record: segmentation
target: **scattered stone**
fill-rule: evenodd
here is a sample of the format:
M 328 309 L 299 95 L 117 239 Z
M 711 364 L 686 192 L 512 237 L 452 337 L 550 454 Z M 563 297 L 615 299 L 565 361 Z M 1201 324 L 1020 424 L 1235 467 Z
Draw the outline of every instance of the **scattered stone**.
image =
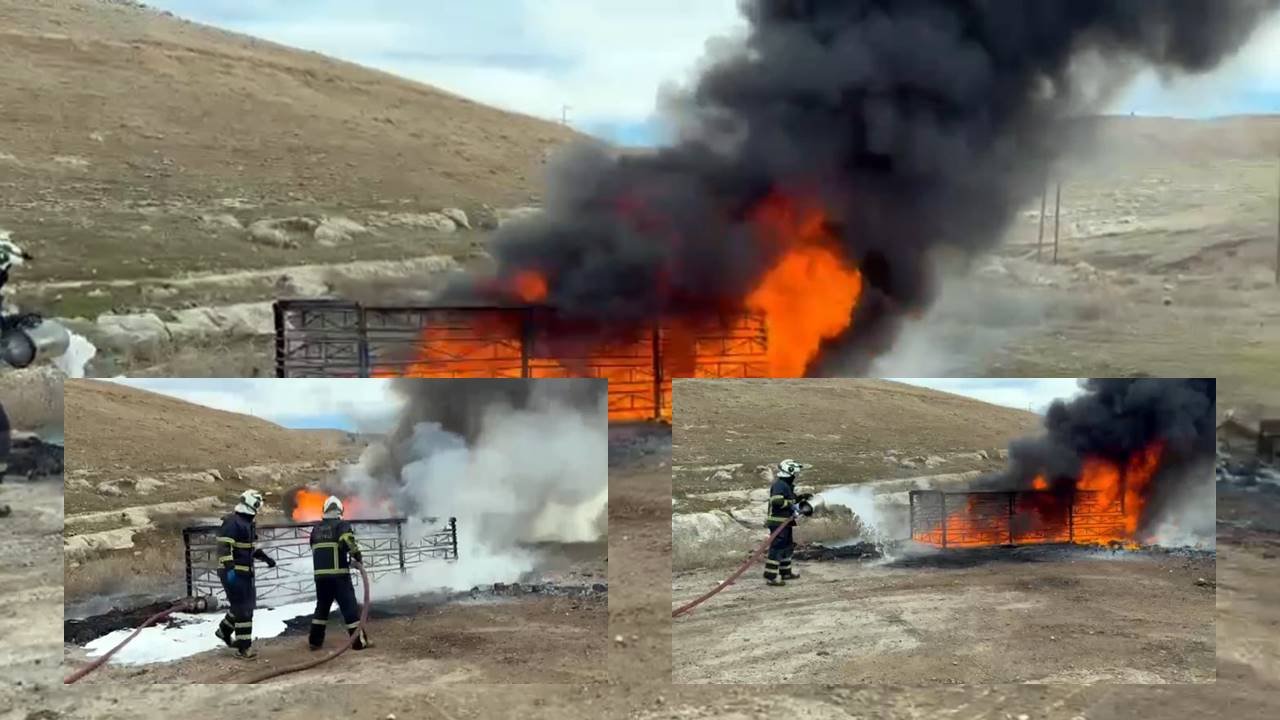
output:
M 455 223 L 455 225 L 464 229 L 472 229 L 467 215 L 462 209 L 456 208 L 443 208 L 440 213 Z
M 497 222 L 498 228 L 512 222 L 522 222 L 538 216 L 542 213 L 541 207 L 527 205 L 518 207 L 506 209 L 500 209 L 496 211 Z
M 1170 306 L 1174 303 L 1172 297 L 1165 295 L 1162 300 L 1162 304 L 1165 306 Z
M 1195 582 L 1196 585 L 1202 587 L 1212 587 L 1216 588 L 1216 581 L 1203 578 L 1198 578 Z
M 236 230 L 244 230 L 242 223 L 235 216 L 228 213 L 222 213 L 218 214 L 203 214 L 197 217 L 197 222 L 202 229 L 215 231 L 223 229 Z
M 84 169 L 89 167 L 90 163 L 84 158 L 77 156 L 56 156 L 52 159 L 54 163 L 75 169 Z
M 710 476 L 705 479 L 705 482 L 710 483 L 725 483 L 733 481 L 733 474 L 723 469 L 722 470 L 718 470 Z
M 313 237 L 315 231 L 319 224 L 316 220 L 304 217 L 287 217 L 272 219 L 261 219 L 254 222 L 248 228 L 249 236 L 251 240 L 262 245 L 292 249 L 300 247 L 302 237 Z

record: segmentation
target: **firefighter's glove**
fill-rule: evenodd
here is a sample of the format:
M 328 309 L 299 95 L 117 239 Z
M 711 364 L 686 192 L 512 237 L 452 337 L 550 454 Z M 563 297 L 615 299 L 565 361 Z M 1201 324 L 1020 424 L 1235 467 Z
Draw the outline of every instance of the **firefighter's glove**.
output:
M 264 561 L 268 567 L 273 569 L 277 566 L 277 562 L 269 557 L 264 559 Z

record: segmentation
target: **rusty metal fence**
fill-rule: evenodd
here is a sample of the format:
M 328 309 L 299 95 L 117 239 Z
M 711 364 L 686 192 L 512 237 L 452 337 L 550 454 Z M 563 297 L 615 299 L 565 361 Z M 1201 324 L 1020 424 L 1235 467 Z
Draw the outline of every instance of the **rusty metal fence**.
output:
M 611 420 L 670 418 L 672 378 L 689 378 L 768 377 L 767 336 L 763 317 L 752 314 L 680 328 L 657 325 L 626 337 L 602 336 L 601 332 L 562 321 L 551 308 L 532 306 L 508 307 L 373 307 L 345 301 L 288 299 L 274 302 L 275 368 L 277 377 L 341 377 L 532 378 L 587 377 L 608 380 L 608 407 Z
M 947 548 L 999 545 L 1022 545 L 1060 542 L 1073 543 L 1105 542 L 1126 535 L 1126 522 L 1122 495 L 1112 498 L 1098 491 L 1076 491 L 1066 498 L 1046 491 L 1004 491 L 948 492 L 925 490 L 914 490 L 909 493 L 911 539 L 917 542 Z
M 363 563 L 371 579 L 404 572 L 430 560 L 453 561 L 458 558 L 456 522 L 452 517 L 438 529 L 418 537 L 406 537 L 406 520 L 402 518 L 350 521 L 362 551 Z M 314 598 L 311 551 L 309 542 L 310 532 L 316 523 L 258 524 L 258 546 L 277 562 L 276 569 L 255 564 L 255 587 L 259 603 L 270 606 L 298 602 Z M 220 566 L 216 540 L 220 527 L 216 525 L 197 525 L 183 528 L 187 596 L 215 596 L 226 600 L 217 572 Z M 353 580 L 359 588 L 360 576 L 353 573 Z

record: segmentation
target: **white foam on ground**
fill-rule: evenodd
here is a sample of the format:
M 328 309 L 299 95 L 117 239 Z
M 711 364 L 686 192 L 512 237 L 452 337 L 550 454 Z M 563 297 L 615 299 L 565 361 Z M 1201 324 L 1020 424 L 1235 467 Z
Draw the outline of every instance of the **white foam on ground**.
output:
M 175 627 L 166 627 L 164 623 L 144 629 L 138 636 L 113 656 L 109 662 L 121 665 L 141 665 L 168 662 L 224 647 L 214 634 L 224 614 L 221 610 L 217 613 L 191 614 L 177 612 L 170 618 L 178 623 Z M 307 602 L 291 604 L 269 609 L 260 608 L 254 612 L 254 639 L 275 637 L 286 631 L 285 621 L 297 617 L 312 614 L 315 604 Z M 85 646 L 90 658 L 99 657 L 130 635 L 134 629 L 130 628 L 113 632 L 92 641 Z

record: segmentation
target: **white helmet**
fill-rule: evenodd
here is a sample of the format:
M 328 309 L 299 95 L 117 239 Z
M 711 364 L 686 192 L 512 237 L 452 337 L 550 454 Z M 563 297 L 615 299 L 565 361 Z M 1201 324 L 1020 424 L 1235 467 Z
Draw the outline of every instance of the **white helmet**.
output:
M 344 510 L 343 504 L 337 496 L 331 496 L 325 500 L 323 507 L 323 516 L 327 518 L 341 518 L 343 514 Z
M 803 465 L 791 459 L 784 459 L 778 463 L 779 470 L 778 475 L 784 478 L 794 478 L 804 469 Z
M 10 267 L 23 264 L 23 261 L 31 258 L 26 252 L 10 239 L 10 233 L 6 231 L 0 231 L 0 270 L 7 271 Z
M 235 507 L 235 512 L 256 516 L 263 503 L 263 496 L 257 490 L 246 490 L 240 495 L 238 503 Z

